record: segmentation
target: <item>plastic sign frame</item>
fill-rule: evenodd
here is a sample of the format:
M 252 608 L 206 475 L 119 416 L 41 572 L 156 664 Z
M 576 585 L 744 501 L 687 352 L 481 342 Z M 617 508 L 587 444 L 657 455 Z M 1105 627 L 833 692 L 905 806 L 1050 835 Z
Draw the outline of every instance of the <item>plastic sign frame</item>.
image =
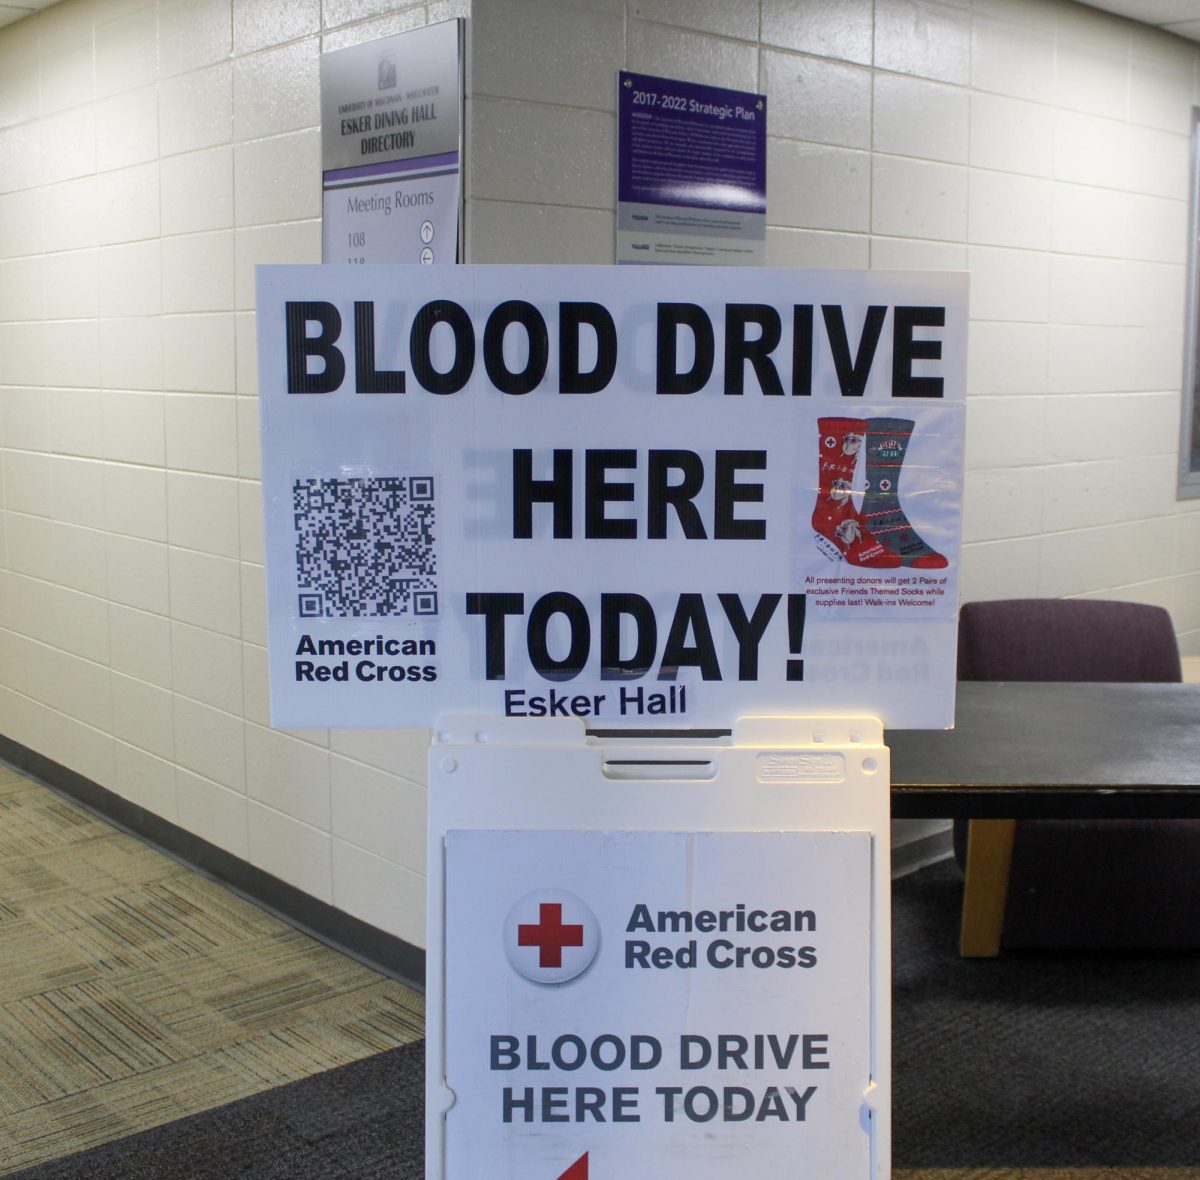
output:
M 883 1180 L 890 1175 L 891 1111 L 889 754 L 877 719 L 744 718 L 724 743 L 585 740 L 581 722 L 449 717 L 436 729 L 430 755 L 426 1088 L 426 1175 L 432 1179 L 687 1175 L 706 1180 L 740 1177 L 749 1161 L 763 1172 Z

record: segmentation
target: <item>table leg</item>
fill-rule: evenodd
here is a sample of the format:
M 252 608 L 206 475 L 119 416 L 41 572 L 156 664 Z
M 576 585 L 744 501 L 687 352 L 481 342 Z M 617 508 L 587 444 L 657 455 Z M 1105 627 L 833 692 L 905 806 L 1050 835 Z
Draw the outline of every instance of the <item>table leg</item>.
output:
M 999 953 L 1007 898 L 1016 824 L 1016 820 L 971 820 L 969 824 L 960 943 L 960 956 L 965 957 L 996 957 Z

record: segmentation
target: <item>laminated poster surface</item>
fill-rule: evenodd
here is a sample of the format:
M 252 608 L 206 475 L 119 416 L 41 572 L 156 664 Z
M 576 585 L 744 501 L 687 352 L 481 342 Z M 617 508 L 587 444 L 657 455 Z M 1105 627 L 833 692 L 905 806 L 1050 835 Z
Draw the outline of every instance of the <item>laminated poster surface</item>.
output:
M 962 504 L 967 312 L 965 274 L 719 268 L 321 266 L 259 268 L 258 319 L 272 720 L 278 726 L 422 727 L 448 711 L 520 717 L 575 716 L 597 729 L 727 727 L 741 715 L 878 715 L 888 727 L 940 728 L 952 724 Z
M 685 1176 L 698 1180 L 741 1180 L 750 1160 L 756 1176 L 870 1176 L 873 1143 L 865 1101 L 871 1083 L 870 834 L 866 832 L 745 832 L 451 831 L 446 840 L 446 1045 L 446 1085 L 454 1097 L 445 1117 L 444 1177 Z

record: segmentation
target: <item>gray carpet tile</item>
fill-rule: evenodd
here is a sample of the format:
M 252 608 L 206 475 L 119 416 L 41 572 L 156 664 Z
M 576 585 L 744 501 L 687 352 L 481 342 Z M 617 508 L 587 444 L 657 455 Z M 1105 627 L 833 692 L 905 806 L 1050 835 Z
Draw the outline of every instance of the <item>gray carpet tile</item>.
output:
M 418 1039 L 424 1028 L 424 997 L 321 944 L 18 772 L 0 765 L 0 1032 L 0 1175 L 54 1159 L 304 1078 Z
M 956 931 L 961 899 L 961 876 L 952 861 L 943 861 L 897 883 L 894 893 L 894 1159 L 898 1165 L 929 1168 L 1082 1168 L 1088 1177 L 1106 1167 L 1191 1169 L 1200 1177 L 1200 954 L 1193 952 L 1150 953 L 1006 952 L 994 960 L 962 960 L 956 953 Z
M 196 1115 L 98 1147 L 77 1155 L 15 1173 L 11 1180 L 224 1180 L 235 1177 L 257 1180 L 325 1180 L 329 1178 L 420 1180 L 423 1175 L 423 1043 L 414 1043 Z
M 1200 1180 L 1200 1122 L 1197 1043 L 1200 1038 L 1200 955 L 1009 953 L 997 960 L 962 960 L 955 949 L 962 880 L 952 862 L 939 862 L 897 882 L 894 889 L 894 1180 Z M 140 1180 L 147 1177 L 266 1180 L 305 1178 L 421 1180 L 424 1082 L 422 1046 L 415 1043 L 19 1174 L 19 1180 Z

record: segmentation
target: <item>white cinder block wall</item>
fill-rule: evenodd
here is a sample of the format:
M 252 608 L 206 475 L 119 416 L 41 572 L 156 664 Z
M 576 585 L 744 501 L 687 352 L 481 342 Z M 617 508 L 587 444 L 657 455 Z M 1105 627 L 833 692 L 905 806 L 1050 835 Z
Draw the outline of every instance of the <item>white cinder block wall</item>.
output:
M 1200 653 L 1200 503 L 1175 500 L 1190 111 L 1197 94 L 1197 46 L 1062 0 L 462 0 L 408 5 L 379 0 L 70 0 L 0 31 L 0 732 L 322 899 L 420 946 L 423 942 L 424 731 L 270 731 L 267 720 L 253 303 L 254 263 L 319 260 L 318 53 L 459 14 L 472 18 L 468 116 L 468 253 L 473 262 L 610 262 L 613 248 L 615 71 L 621 67 L 768 93 L 771 265 L 968 268 L 973 277 L 964 596 L 1092 594 L 1159 602 L 1172 611 L 1185 651 Z

